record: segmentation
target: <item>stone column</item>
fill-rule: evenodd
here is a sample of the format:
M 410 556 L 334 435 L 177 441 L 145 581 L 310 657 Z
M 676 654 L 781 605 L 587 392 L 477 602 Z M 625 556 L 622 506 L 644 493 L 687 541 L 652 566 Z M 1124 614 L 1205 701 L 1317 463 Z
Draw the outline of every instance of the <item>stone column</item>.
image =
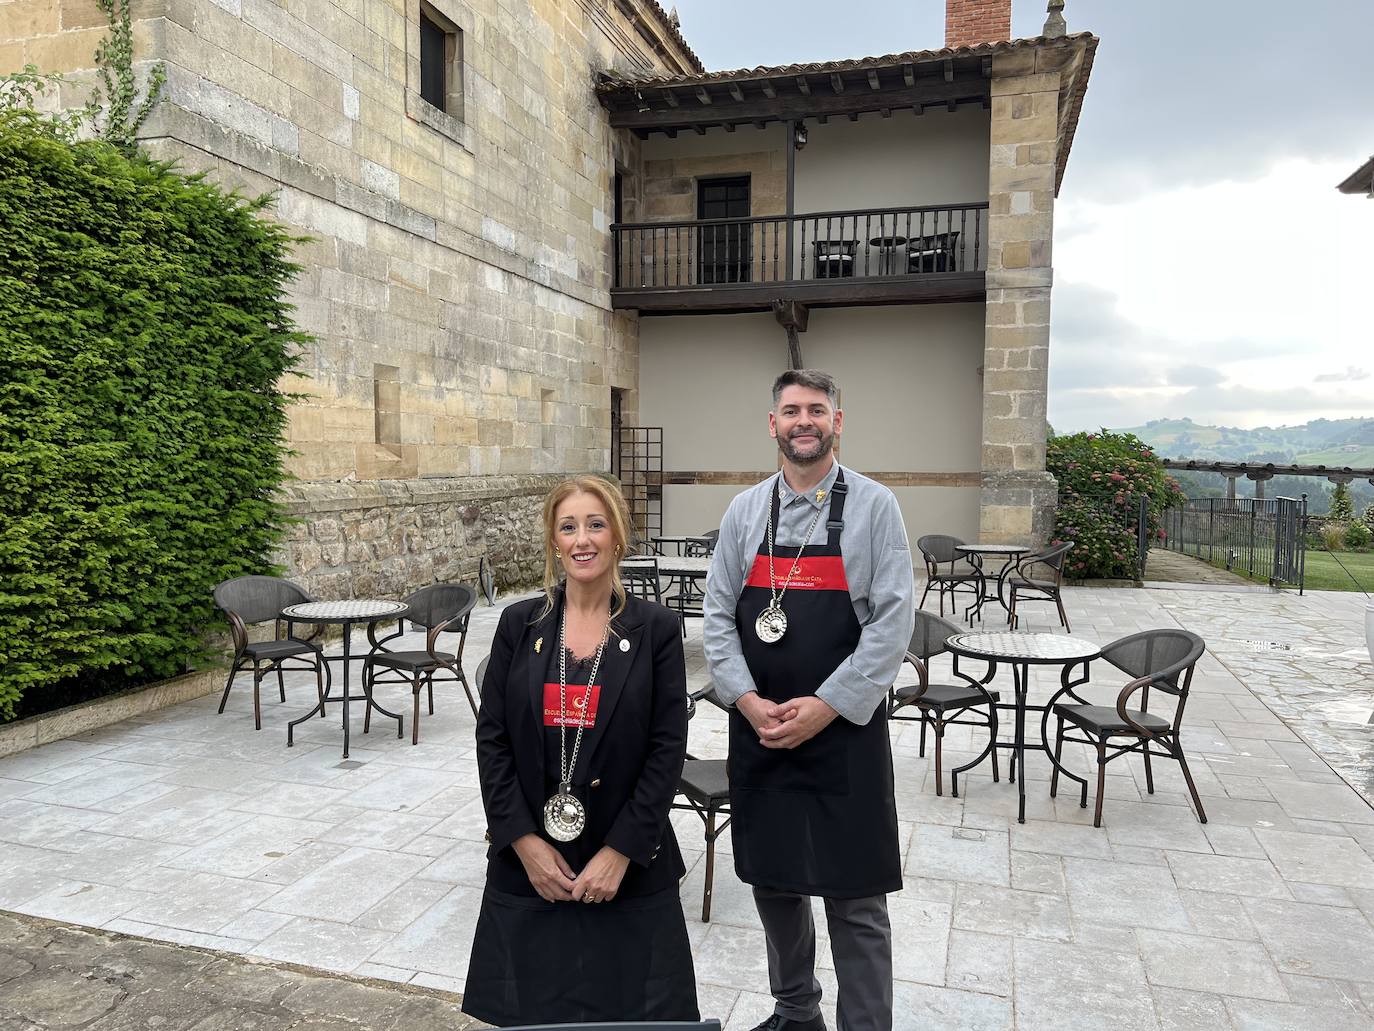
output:
M 1068 51 L 1036 49 L 993 58 L 991 89 L 988 261 L 982 427 L 982 486 L 980 502 L 980 538 L 987 540 L 1042 544 L 1052 531 L 1058 484 L 1045 468 L 1047 379 L 1052 273 L 1051 253 L 1059 112 L 1060 66 Z
M 1265 482 L 1271 478 L 1274 473 L 1251 471 L 1246 474 L 1247 478 L 1255 484 L 1254 491 L 1254 500 L 1265 500 Z
M 1237 475 L 1226 475 L 1226 498 L 1228 503 L 1228 507 L 1235 507 Z

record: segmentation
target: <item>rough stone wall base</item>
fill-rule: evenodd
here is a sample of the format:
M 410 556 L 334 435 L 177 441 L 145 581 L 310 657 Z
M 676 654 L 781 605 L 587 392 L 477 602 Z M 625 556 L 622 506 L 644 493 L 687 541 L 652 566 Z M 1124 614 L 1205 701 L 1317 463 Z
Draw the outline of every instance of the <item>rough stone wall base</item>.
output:
M 461 581 L 476 584 L 479 559 L 487 557 L 502 591 L 538 585 L 543 573 L 541 511 L 544 496 L 562 475 L 515 475 L 291 484 L 282 492 L 288 513 L 296 521 L 278 561 L 288 570 L 288 576 L 322 599 L 358 597 L 400 597 L 429 583 Z

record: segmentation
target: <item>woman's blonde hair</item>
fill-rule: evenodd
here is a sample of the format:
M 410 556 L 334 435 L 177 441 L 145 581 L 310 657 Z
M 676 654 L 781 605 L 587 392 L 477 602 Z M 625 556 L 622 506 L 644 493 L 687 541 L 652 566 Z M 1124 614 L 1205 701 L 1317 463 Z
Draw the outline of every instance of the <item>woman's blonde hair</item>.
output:
M 618 488 L 604 477 L 593 475 L 581 475 L 564 480 L 551 490 L 545 500 L 543 512 L 545 566 L 543 585 L 546 596 L 544 607 L 537 618 L 542 619 L 554 609 L 555 589 L 563 582 L 563 566 L 555 556 L 556 517 L 558 508 L 567 498 L 579 493 L 593 494 L 603 506 L 616 547 L 616 560 L 612 566 L 613 619 L 621 614 L 626 606 L 626 592 L 620 575 L 619 560 L 626 552 L 629 542 L 631 521 L 628 507 Z

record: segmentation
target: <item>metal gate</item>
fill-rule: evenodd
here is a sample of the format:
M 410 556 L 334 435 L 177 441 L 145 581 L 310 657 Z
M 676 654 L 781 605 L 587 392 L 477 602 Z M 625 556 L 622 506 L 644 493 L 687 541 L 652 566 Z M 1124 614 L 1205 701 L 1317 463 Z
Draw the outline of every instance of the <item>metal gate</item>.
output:
M 620 481 L 629 508 L 632 525 L 641 539 L 649 540 L 662 535 L 663 463 L 663 428 L 657 427 L 621 426 L 613 440 L 611 471 Z
M 1301 499 L 1282 497 L 1272 499 L 1226 498 L 1194 499 L 1165 511 L 1162 523 L 1165 534 L 1163 546 L 1249 577 L 1266 581 L 1272 586 L 1297 586 L 1302 593 L 1305 580 L 1305 544 L 1307 501 L 1305 494 Z

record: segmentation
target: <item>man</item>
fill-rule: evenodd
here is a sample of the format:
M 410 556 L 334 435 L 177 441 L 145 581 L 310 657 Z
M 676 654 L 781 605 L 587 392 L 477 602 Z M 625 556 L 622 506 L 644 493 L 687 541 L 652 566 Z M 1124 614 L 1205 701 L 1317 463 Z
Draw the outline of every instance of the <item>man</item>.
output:
M 892 959 L 886 894 L 902 887 L 893 776 L 884 704 L 914 627 L 912 563 L 900 511 L 891 490 L 837 463 L 832 451 L 843 422 L 833 378 L 816 370 L 791 370 L 776 378 L 768 427 L 783 457 L 779 474 L 737 496 L 726 511 L 707 581 L 704 614 L 705 651 L 717 697 L 731 707 L 729 751 L 733 848 L 738 876 L 752 886 L 766 936 L 774 1014 L 754 1031 L 823 1031 L 810 896 L 824 897 L 838 987 L 838 1031 L 889 1031 L 892 1025 Z

